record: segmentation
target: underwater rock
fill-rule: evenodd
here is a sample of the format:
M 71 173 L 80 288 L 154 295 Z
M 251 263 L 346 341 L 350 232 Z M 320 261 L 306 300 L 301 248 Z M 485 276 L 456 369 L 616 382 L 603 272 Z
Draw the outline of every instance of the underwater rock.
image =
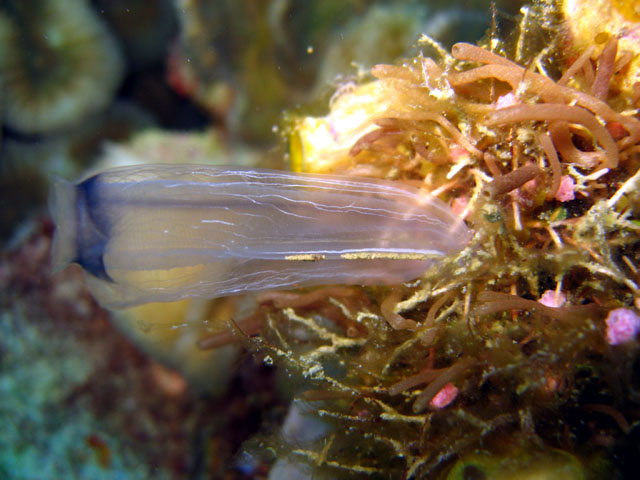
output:
M 1 358 L 0 393 L 2 397 L 0 443 L 0 477 L 7 480 L 42 477 L 44 467 L 48 478 L 134 479 L 221 478 L 238 473 L 231 470 L 231 457 L 247 437 L 255 432 L 267 412 L 278 409 L 272 377 L 269 370 L 247 358 L 218 362 L 225 352 L 202 352 L 192 341 L 165 345 L 174 349 L 166 352 L 152 351 L 153 358 L 137 348 L 115 328 L 109 314 L 98 306 L 86 290 L 79 270 L 73 268 L 58 274 L 51 273 L 50 251 L 52 224 L 46 220 L 36 223 L 30 234 L 14 247 L 0 253 L 0 346 Z M 199 371 L 186 368 L 185 373 L 200 372 L 203 383 L 184 384 L 187 378 L 171 368 L 171 355 L 182 351 L 190 351 L 185 363 L 190 367 L 197 364 L 188 359 L 209 359 L 212 363 L 203 362 Z M 211 330 L 213 322 L 195 322 L 190 326 L 177 328 L 185 340 L 199 328 Z M 173 336 L 173 325 L 155 326 L 151 338 L 163 339 L 157 330 L 165 329 L 165 341 Z M 224 308 L 210 308 L 211 314 L 221 314 Z M 137 321 L 153 321 L 149 316 L 138 316 Z M 224 398 L 214 398 L 214 394 L 224 392 Z
M 111 317 L 122 333 L 152 358 L 178 372 L 185 384 L 195 391 L 205 393 L 213 398 L 219 398 L 227 392 L 237 359 L 240 352 L 236 345 L 228 345 L 215 349 L 204 350 L 195 347 L 200 339 L 222 329 L 228 329 L 232 318 L 238 311 L 236 303 L 229 298 L 216 302 L 186 300 L 167 303 L 152 303 L 113 312 Z
M 363 71 L 379 62 L 391 62 L 410 53 L 411 48 L 422 32 L 431 33 L 438 38 L 451 38 L 452 32 L 456 32 L 455 38 L 474 41 L 481 36 L 489 17 L 474 10 L 450 9 L 446 1 L 430 2 L 428 6 L 415 2 L 393 1 L 382 5 L 371 0 L 359 1 L 315 0 L 302 3 L 283 0 L 273 0 L 254 5 L 247 1 L 233 2 L 227 0 L 213 3 L 198 1 L 181 1 L 177 10 L 181 31 L 180 39 L 169 59 L 169 80 L 176 90 L 190 97 L 223 122 L 232 133 L 254 144 L 273 142 L 273 129 L 279 125 L 283 111 L 310 102 L 333 87 L 338 77 L 357 76 L 353 64 L 360 65 Z
M 123 48 L 132 69 L 136 70 L 161 63 L 167 55 L 170 43 L 177 33 L 177 24 L 174 2 L 170 0 L 96 0 L 96 7 L 108 22 L 123 45 Z
M 483 12 L 457 8 L 443 9 L 433 2 L 427 4 L 403 4 L 399 2 L 386 5 L 374 5 L 367 9 L 364 15 L 351 19 L 331 41 L 323 56 L 316 80 L 316 91 L 321 92 L 343 79 L 363 74 L 376 64 L 383 63 L 392 63 L 399 59 L 410 55 L 421 35 L 426 34 L 448 46 L 454 41 L 477 41 L 488 27 L 488 16 Z
M 588 477 L 580 461 L 572 455 L 564 451 L 530 445 L 524 445 L 520 447 L 512 447 L 506 451 L 492 455 L 485 451 L 467 455 L 457 461 L 447 475 L 445 480 L 525 480 L 548 479 L 584 480 Z

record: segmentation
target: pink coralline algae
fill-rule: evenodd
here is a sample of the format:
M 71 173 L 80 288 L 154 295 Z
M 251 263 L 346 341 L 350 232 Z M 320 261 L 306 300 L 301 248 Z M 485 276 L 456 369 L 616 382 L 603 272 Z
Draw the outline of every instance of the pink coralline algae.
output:
M 496 103 L 496 107 L 499 109 L 506 108 L 518 104 L 518 101 L 513 93 L 509 93 L 507 94 L 499 97 Z
M 566 295 L 561 292 L 557 292 L 553 290 L 546 290 L 538 301 L 538 302 L 546 306 L 551 307 L 558 308 L 563 306 L 566 302 Z
M 463 219 L 469 203 L 470 198 L 466 195 L 462 195 L 462 196 L 454 198 L 451 205 L 452 210 L 459 216 Z
M 433 408 L 438 409 L 444 408 L 454 401 L 458 393 L 457 387 L 451 383 L 447 383 L 442 389 L 440 389 L 430 402 L 430 406 Z
M 637 334 L 640 330 L 640 317 L 631 310 L 624 308 L 619 308 L 609 312 L 609 314 L 606 319 L 607 330 L 606 332 L 607 342 L 611 345 L 618 345 L 634 339 Z
M 561 177 L 560 185 L 555 195 L 555 199 L 561 202 L 565 202 L 569 201 L 574 200 L 575 196 L 575 182 L 571 176 L 565 175 Z

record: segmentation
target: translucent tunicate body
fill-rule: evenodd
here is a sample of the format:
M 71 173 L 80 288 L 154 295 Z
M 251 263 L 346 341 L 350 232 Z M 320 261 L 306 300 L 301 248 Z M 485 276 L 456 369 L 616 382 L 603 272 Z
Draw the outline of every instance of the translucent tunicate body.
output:
M 59 181 L 54 190 L 52 208 L 57 228 L 53 258 L 57 263 L 77 262 L 85 269 L 90 290 L 104 306 L 115 308 L 155 301 L 171 301 L 189 297 L 211 298 L 248 292 L 292 288 L 321 284 L 395 284 L 418 278 L 435 259 L 461 250 L 470 239 L 470 232 L 459 217 L 444 203 L 420 190 L 397 182 L 329 175 L 298 174 L 282 171 L 191 165 L 142 165 L 111 169 L 75 184 Z

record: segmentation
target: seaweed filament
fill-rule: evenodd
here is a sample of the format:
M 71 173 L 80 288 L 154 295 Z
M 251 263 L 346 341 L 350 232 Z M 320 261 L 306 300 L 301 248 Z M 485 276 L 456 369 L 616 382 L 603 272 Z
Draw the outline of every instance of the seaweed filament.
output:
M 604 101 L 609 91 L 609 86 L 615 67 L 618 43 L 616 39 L 612 38 L 606 44 L 599 58 L 596 73 L 592 87 L 592 94 L 597 98 Z
M 599 116 L 607 122 L 618 121 L 626 128 L 629 135 L 622 144 L 623 147 L 640 140 L 640 120 L 617 113 L 602 100 L 593 96 L 559 84 L 541 74 L 529 71 L 517 65 L 506 64 L 502 62 L 493 63 L 462 72 L 453 72 L 448 75 L 448 81 L 454 87 L 475 82 L 480 80 L 493 78 L 508 83 L 515 92 L 521 85 L 525 85 L 527 90 L 538 95 L 546 103 L 568 104 L 573 102 Z M 463 59 L 482 62 L 482 59 L 469 54 Z M 547 119 L 554 120 L 553 114 L 551 111 Z
M 583 125 L 591 131 L 599 142 L 605 149 L 607 159 L 603 166 L 610 168 L 617 168 L 619 160 L 618 148 L 610 133 L 584 108 L 562 104 L 545 103 L 532 105 L 526 104 L 503 108 L 490 113 L 486 122 L 488 126 L 531 121 L 564 121 Z
M 554 198 L 560 186 L 562 172 L 559 159 L 549 134 L 543 133 L 538 134 L 538 140 L 545 153 L 550 165 L 552 172 L 552 179 L 551 184 L 545 200 L 550 200 Z
M 595 45 L 591 45 L 580 54 L 580 55 L 564 73 L 561 77 L 557 82 L 557 84 L 563 86 L 567 84 L 574 76 L 584 68 L 590 60 L 590 58 L 593 53 L 595 49 Z
M 470 357 L 466 357 L 457 361 L 449 367 L 443 370 L 443 372 L 431 381 L 427 387 L 419 394 L 414 403 L 412 409 L 414 413 L 419 413 L 423 411 L 438 392 L 448 383 L 456 380 L 465 373 L 473 365 L 478 361 L 475 359 Z
M 485 191 L 492 197 L 497 197 L 510 192 L 520 187 L 540 175 L 542 171 L 536 164 L 528 164 L 512 171 L 507 174 L 495 177 L 486 187 Z
M 394 290 L 384 299 L 380 305 L 381 314 L 394 329 L 416 330 L 418 324 L 413 320 L 407 319 L 395 312 L 395 307 L 402 297 L 402 293 L 398 290 Z
M 356 110 L 369 116 L 357 126 L 361 133 L 325 152 L 320 145 L 317 165 L 313 150 L 303 163 L 316 171 L 349 173 L 364 171 L 417 184 L 452 205 L 476 233 L 469 247 L 445 263 L 427 271 L 421 281 L 390 289 L 365 289 L 377 315 L 362 315 L 367 333 L 359 350 L 336 354 L 344 366 L 342 380 L 361 393 L 347 408 L 338 401 L 327 400 L 322 408 L 340 420 L 338 429 L 357 421 L 351 410 L 366 409 L 368 422 L 359 418 L 356 428 L 374 445 L 387 444 L 390 454 L 406 459 L 406 469 L 396 470 L 397 478 L 429 478 L 448 457 L 491 443 L 491 432 L 498 428 L 517 438 L 536 432 L 546 443 L 567 434 L 555 423 L 553 427 L 544 421 L 581 401 L 580 365 L 614 369 L 603 334 L 603 319 L 613 306 L 638 304 L 636 272 L 627 265 L 637 265 L 637 250 L 638 195 L 640 123 L 632 99 L 619 93 L 618 84 L 630 57 L 610 40 L 596 59 L 594 45 L 569 54 L 551 42 L 552 30 L 537 52 L 527 46 L 527 32 L 544 23 L 544 14 L 532 7 L 522 22 L 515 58 L 496 54 L 514 47 L 488 38 L 481 46 L 454 44 L 450 56 L 430 40 L 421 40 L 442 56 L 439 61 L 420 55 L 399 65 L 378 65 L 372 70 L 373 82 L 351 90 L 350 96 L 377 94 L 390 102 L 379 108 Z M 460 401 L 440 409 L 428 407 L 435 394 L 450 381 L 459 391 Z M 542 303 L 546 290 L 566 294 L 566 305 L 549 306 Z M 346 115 L 339 97 L 331 114 L 322 120 L 330 130 L 334 116 Z M 565 423 L 570 435 L 581 436 L 578 420 Z M 621 412 L 626 416 L 638 405 L 629 401 Z M 563 61 L 568 56 L 578 56 L 572 65 Z M 412 444 L 409 453 L 398 444 Z M 323 343 L 318 352 L 333 348 Z
M 482 316 L 507 310 L 523 310 L 538 311 L 549 317 L 553 318 L 560 321 L 574 322 L 579 321 L 594 315 L 602 315 L 603 309 L 595 304 L 560 307 L 550 307 L 536 301 L 526 299 L 519 296 L 492 291 L 479 292 L 477 299 L 479 303 L 472 311 L 472 315 L 478 316 Z
M 601 152 L 597 151 L 593 152 L 587 152 L 579 150 L 573 142 L 572 135 L 569 126 L 569 122 L 554 120 L 549 123 L 548 130 L 554 145 L 560 156 L 566 163 L 578 164 L 587 168 L 591 168 L 600 163 L 604 163 Z

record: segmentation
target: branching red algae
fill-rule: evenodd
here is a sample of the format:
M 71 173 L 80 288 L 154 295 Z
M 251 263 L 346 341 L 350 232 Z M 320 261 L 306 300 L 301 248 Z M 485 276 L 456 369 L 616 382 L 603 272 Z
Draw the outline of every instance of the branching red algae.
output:
M 425 410 L 429 403 L 433 398 L 447 383 L 452 382 L 460 377 L 477 361 L 471 357 L 467 357 L 459 360 L 451 366 L 447 368 L 430 383 L 420 394 L 415 401 L 412 408 L 414 413 L 419 413 Z
M 398 314 L 394 311 L 395 307 L 402 297 L 402 293 L 397 290 L 391 292 L 391 294 L 384 299 L 380 305 L 380 310 L 382 315 L 393 328 L 400 330 L 400 329 L 415 330 L 418 324 L 413 320 L 407 319 Z
M 356 288 L 369 301 L 347 308 L 359 296 L 314 295 L 313 309 L 294 302 L 275 305 L 265 313 L 262 348 L 299 374 L 321 417 L 336 426 L 330 446 L 299 449 L 301 458 L 324 459 L 313 468 L 330 471 L 379 472 L 389 478 L 427 478 L 446 468 L 446 460 L 482 446 L 490 450 L 499 443 L 495 430 L 520 438 L 536 433 L 542 442 L 558 447 L 557 438 L 574 437 L 577 449 L 585 449 L 603 419 L 596 419 L 588 433 L 578 412 L 599 411 L 615 417 L 623 430 L 610 433 L 613 443 L 622 441 L 625 429 L 619 418 L 637 421 L 638 401 L 620 394 L 630 388 L 615 372 L 630 367 L 637 356 L 636 345 L 629 345 L 622 368 L 606 341 L 604 319 L 611 308 L 639 308 L 640 198 L 634 186 L 640 169 L 640 121 L 634 100 L 616 88 L 630 60 L 611 37 L 605 45 L 587 47 L 584 51 L 566 51 L 566 45 L 553 43 L 562 27 L 547 8 L 530 7 L 520 23 L 515 43 L 502 42 L 494 37 L 477 46 L 461 43 L 453 46 L 450 56 L 428 38 L 421 45 L 437 54 L 433 59 L 420 55 L 399 65 L 377 65 L 372 71 L 373 83 L 357 86 L 336 100 L 331 114 L 308 125 L 322 124 L 329 131 L 350 115 L 359 123 L 345 143 L 309 144 L 302 165 L 310 171 L 347 174 L 361 173 L 414 182 L 458 208 L 476 234 L 470 246 L 450 261 L 428 270 L 420 280 L 403 286 Z M 430 400 L 449 382 L 457 389 L 456 401 L 439 409 L 429 409 Z M 341 316 L 359 327 L 362 336 L 349 336 L 341 320 L 326 313 L 329 305 L 341 307 Z M 548 289 L 566 295 L 566 305 L 550 306 L 540 302 Z M 379 97 L 384 107 L 356 107 L 360 90 L 364 98 Z M 296 133 L 305 138 L 305 122 L 300 122 Z
M 562 104 L 545 103 L 538 105 L 517 105 L 497 110 L 489 114 L 486 123 L 489 126 L 530 121 L 545 121 L 549 120 L 564 121 L 583 125 L 590 130 L 605 150 L 607 158 L 605 166 L 609 168 L 616 168 L 618 164 L 618 147 L 608 131 L 584 108 Z
M 530 300 L 514 295 L 497 292 L 484 291 L 480 293 L 477 298 L 478 303 L 471 312 L 476 316 L 482 316 L 507 310 L 516 310 L 538 311 L 549 317 L 557 320 L 571 322 L 582 321 L 586 318 L 602 315 L 606 310 L 595 304 L 567 306 L 568 307 L 551 307 L 543 304 L 537 301 Z
M 538 136 L 538 140 L 549 162 L 552 173 L 551 185 L 546 196 L 547 201 L 552 200 L 555 196 L 560 186 L 562 170 L 561 169 L 560 161 L 549 134 L 545 133 L 540 133 Z
M 503 195 L 516 189 L 540 175 L 542 171 L 536 164 L 529 164 L 518 168 L 504 175 L 497 176 L 486 186 L 485 191 L 492 197 L 497 197 Z

